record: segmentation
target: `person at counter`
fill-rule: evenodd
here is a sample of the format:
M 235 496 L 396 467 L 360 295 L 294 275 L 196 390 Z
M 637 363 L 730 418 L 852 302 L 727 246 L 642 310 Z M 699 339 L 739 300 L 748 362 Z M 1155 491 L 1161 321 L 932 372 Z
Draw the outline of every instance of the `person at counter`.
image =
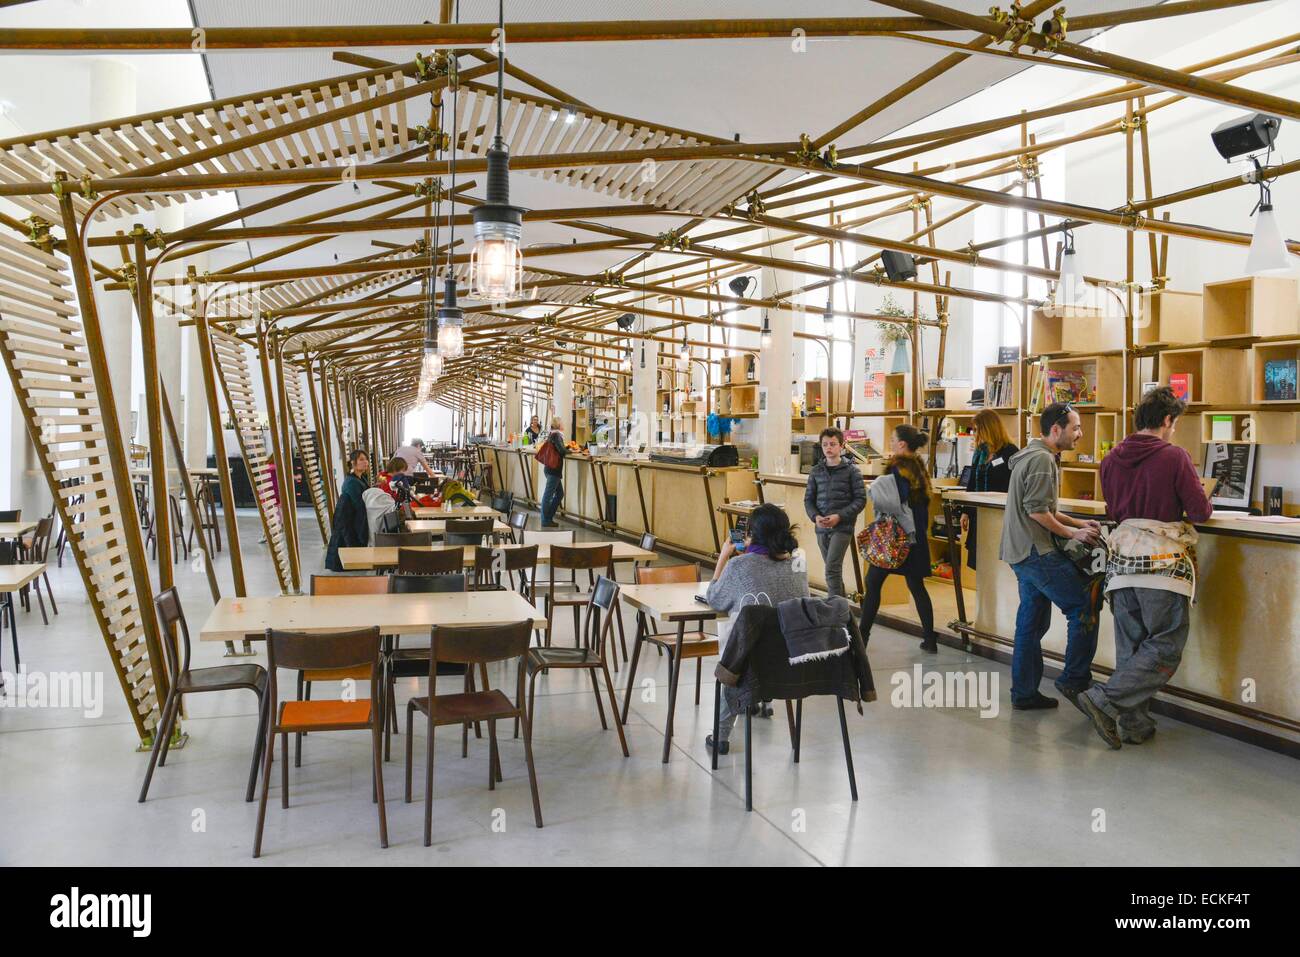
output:
M 563 471 L 563 461 L 567 452 L 567 448 L 563 431 L 563 419 L 559 416 L 554 416 L 551 421 L 551 430 L 545 441 L 553 447 L 558 456 L 553 466 L 544 464 L 543 469 L 546 480 L 541 506 L 541 524 L 543 528 L 559 528 L 558 524 L 553 519 L 562 502 L 564 494 L 562 481 Z
M 868 564 L 861 610 L 860 631 L 865 645 L 869 640 L 871 628 L 879 609 L 883 587 L 889 574 L 902 574 L 918 611 L 922 632 L 921 651 L 936 654 L 938 649 L 933 620 L 933 606 L 924 581 L 932 570 L 926 536 L 929 525 L 929 504 L 931 488 L 925 463 L 916 453 L 928 443 L 928 435 L 907 423 L 897 427 L 893 434 L 893 457 L 887 473 L 873 481 L 869 492 L 875 516 L 890 515 L 897 519 L 907 533 L 911 544 L 907 555 L 900 567 L 889 569 Z
M 1149 701 L 1171 679 L 1179 665 L 1188 634 L 1195 583 L 1194 546 L 1197 535 L 1190 523 L 1208 520 L 1213 509 L 1187 451 L 1171 443 L 1178 419 L 1187 407 L 1167 386 L 1145 395 L 1135 412 L 1136 432 L 1122 440 L 1101 462 L 1100 477 L 1108 518 L 1121 523 L 1108 537 L 1109 554 L 1106 589 L 1114 620 L 1115 668 L 1108 681 L 1093 686 L 1077 700 L 1099 735 L 1112 749 L 1149 740 L 1157 728 L 1149 713 Z
M 970 483 L 966 490 L 973 492 L 1008 492 L 1011 472 L 1010 460 L 1019 450 L 1009 437 L 999 415 L 991 409 L 984 409 L 973 418 L 974 445 Z M 977 516 L 975 507 L 968 507 L 962 513 L 961 528 L 966 537 L 967 567 L 976 569 L 977 531 Z
M 806 567 L 796 567 L 794 555 L 798 547 L 788 516 L 778 505 L 767 503 L 757 507 L 749 516 L 743 552 L 739 551 L 730 539 L 723 545 L 705 596 L 706 604 L 717 610 L 733 614 L 745 605 L 761 602 L 775 606 L 787 599 L 810 597 Z M 719 737 L 717 748 L 719 754 L 729 753 L 729 737 L 736 718 L 739 689 L 723 684 L 719 713 Z M 706 735 L 706 749 L 712 751 L 714 744 L 712 735 Z
M 535 444 L 542 431 L 542 427 L 538 415 L 532 415 L 530 423 L 525 431 L 529 438 L 529 444 Z
M 368 487 L 367 474 L 370 466 L 367 453 L 359 449 L 353 451 L 347 458 L 349 473 L 343 484 L 333 518 L 331 535 L 326 552 L 325 566 L 329 571 L 344 572 L 339 555 L 339 549 L 343 547 L 365 547 L 370 540 L 367 510 L 363 495 Z
M 1013 457 L 999 558 L 1012 566 L 1018 582 L 1019 597 L 1012 663 L 1012 705 L 1017 710 L 1057 708 L 1059 701 L 1038 691 L 1043 672 L 1041 641 L 1050 624 L 1051 607 L 1054 603 L 1067 617 L 1068 625 L 1064 669 L 1054 684 L 1073 703 L 1091 684 L 1091 666 L 1096 647 L 1097 625 L 1090 596 L 1074 563 L 1057 548 L 1053 535 L 1094 545 L 1099 539 L 1100 527 L 1097 521 L 1076 519 L 1058 510 L 1059 469 L 1058 454 L 1073 449 L 1082 434 L 1080 415 L 1067 403 L 1052 403 L 1040 415 L 1040 436 Z
M 858 515 L 866 505 L 866 494 L 863 479 L 856 465 L 844 459 L 844 435 L 838 428 L 828 427 L 821 432 L 819 439 L 824 458 L 809 473 L 804 500 L 805 512 L 815 526 L 817 544 L 824 560 L 828 597 L 844 597 L 843 564 L 845 554 L 852 542 L 854 525 Z

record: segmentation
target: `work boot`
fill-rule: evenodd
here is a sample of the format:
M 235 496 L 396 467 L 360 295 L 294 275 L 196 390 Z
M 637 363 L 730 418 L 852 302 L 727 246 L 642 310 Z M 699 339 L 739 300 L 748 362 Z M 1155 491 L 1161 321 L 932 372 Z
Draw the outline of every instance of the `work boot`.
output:
M 1117 750 L 1121 748 L 1122 744 L 1115 721 L 1108 715 L 1095 705 L 1089 696 L 1080 693 L 1077 699 L 1078 706 L 1090 720 L 1099 737 L 1103 739 L 1112 750 Z

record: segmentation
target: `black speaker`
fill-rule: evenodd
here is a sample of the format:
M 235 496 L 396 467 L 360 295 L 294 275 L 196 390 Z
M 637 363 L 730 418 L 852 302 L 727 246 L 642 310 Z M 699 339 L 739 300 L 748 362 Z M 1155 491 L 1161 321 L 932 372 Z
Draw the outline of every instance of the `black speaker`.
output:
M 616 323 L 619 329 L 628 330 L 632 328 L 636 321 L 636 316 L 631 313 L 624 313 L 617 318 Z
M 1215 148 L 1225 160 L 1261 151 L 1272 146 L 1280 128 L 1280 118 L 1261 113 L 1257 113 L 1239 117 L 1221 124 L 1212 131 L 1211 135 Z
M 899 282 L 916 278 L 917 272 L 914 258 L 909 254 L 892 250 L 883 250 L 882 255 L 882 260 L 888 278 L 892 281 Z

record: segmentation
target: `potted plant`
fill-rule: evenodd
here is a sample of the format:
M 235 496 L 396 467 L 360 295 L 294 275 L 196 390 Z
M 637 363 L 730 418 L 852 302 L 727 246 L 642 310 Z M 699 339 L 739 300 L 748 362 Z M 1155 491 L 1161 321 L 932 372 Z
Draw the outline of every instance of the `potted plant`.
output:
M 906 373 L 910 371 L 911 365 L 908 349 L 912 326 L 899 323 L 877 320 L 875 324 L 884 348 L 894 345 L 893 362 L 890 373 Z M 912 311 L 901 308 L 891 294 L 886 294 L 876 312 L 881 315 L 912 319 Z M 923 314 L 918 318 L 925 319 Z

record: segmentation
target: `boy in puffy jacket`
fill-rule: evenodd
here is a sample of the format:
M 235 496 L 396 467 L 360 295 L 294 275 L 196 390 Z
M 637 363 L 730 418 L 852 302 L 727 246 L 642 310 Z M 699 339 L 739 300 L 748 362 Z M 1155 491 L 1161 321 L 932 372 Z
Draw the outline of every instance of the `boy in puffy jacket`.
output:
M 804 500 L 806 514 L 814 525 L 818 546 L 824 561 L 828 597 L 845 597 L 843 578 L 844 555 L 852 543 L 855 520 L 866 504 L 866 494 L 863 479 L 856 465 L 844 457 L 845 447 L 843 434 L 838 428 L 830 427 L 822 431 L 819 438 L 824 457 L 823 461 L 814 466 L 809 475 Z

